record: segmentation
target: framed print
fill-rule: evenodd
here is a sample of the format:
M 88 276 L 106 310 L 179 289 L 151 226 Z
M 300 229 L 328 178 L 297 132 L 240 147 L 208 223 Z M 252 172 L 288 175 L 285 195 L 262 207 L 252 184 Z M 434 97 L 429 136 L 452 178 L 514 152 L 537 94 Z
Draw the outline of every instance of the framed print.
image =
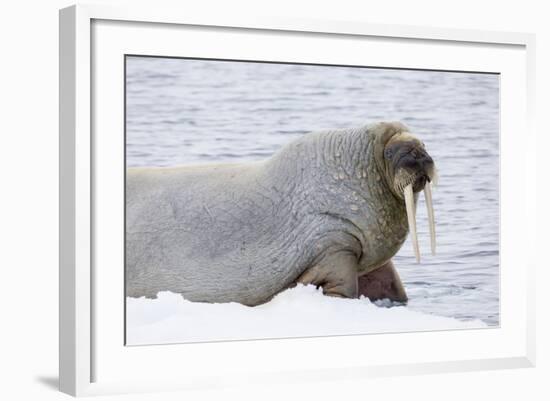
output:
M 237 21 L 142 9 L 73 6 L 60 12 L 60 390 L 74 395 L 198 388 L 268 382 L 347 377 L 362 378 L 376 375 L 531 366 L 534 362 L 533 287 L 534 253 L 530 253 L 534 212 L 532 148 L 520 144 L 532 141 L 533 39 L 532 35 L 314 21 L 270 20 Z

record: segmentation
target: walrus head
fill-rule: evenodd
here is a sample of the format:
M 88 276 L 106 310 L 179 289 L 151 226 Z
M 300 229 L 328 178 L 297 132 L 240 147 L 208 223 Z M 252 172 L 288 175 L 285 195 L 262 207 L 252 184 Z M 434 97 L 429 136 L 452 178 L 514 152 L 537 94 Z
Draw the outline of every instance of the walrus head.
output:
M 385 123 L 385 132 L 381 139 L 381 147 L 383 163 L 387 182 L 395 196 L 405 201 L 409 229 L 417 262 L 421 261 L 420 256 L 416 226 L 416 212 L 415 195 L 423 190 L 425 196 L 428 214 L 430 235 L 431 251 L 435 254 L 436 243 L 435 238 L 435 226 L 432 196 L 432 185 L 437 181 L 437 174 L 434 162 L 426 150 L 423 142 L 412 135 L 405 126 L 399 123 Z

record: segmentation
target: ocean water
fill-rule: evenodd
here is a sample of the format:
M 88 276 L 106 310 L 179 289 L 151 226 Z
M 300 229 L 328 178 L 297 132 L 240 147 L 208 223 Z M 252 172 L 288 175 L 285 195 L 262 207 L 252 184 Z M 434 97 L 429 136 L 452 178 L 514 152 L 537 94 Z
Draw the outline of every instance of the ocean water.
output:
M 439 183 L 433 194 L 436 219 L 437 255 L 430 255 L 426 211 L 422 195 L 418 207 L 417 219 L 422 261 L 417 265 L 408 239 L 394 259 L 409 296 L 408 309 L 463 320 L 480 319 L 492 326 L 499 325 L 499 76 L 491 74 L 465 73 L 216 61 L 139 57 L 128 57 L 126 65 L 126 138 L 127 166 L 169 166 L 187 164 L 257 160 L 267 158 L 288 142 L 308 132 L 322 129 L 356 127 L 379 121 L 401 121 L 424 142 L 438 169 Z

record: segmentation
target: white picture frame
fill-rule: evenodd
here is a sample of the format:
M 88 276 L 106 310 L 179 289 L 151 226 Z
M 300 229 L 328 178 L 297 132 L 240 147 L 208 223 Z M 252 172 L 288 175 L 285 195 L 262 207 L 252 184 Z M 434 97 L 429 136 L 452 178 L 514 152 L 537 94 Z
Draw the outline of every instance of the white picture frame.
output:
M 297 380 L 319 380 L 409 374 L 534 366 L 535 356 L 534 321 L 534 273 L 536 260 L 533 255 L 535 224 L 534 183 L 535 149 L 531 146 L 517 147 L 519 140 L 535 143 L 532 114 L 534 109 L 534 35 L 528 34 L 372 24 L 357 22 L 260 18 L 236 20 L 213 15 L 189 15 L 183 10 L 162 10 L 151 7 L 113 8 L 106 6 L 79 5 L 60 10 L 60 351 L 60 390 L 75 396 L 126 392 L 208 388 L 248 383 L 281 383 Z M 501 151 L 501 256 L 503 279 L 501 286 L 502 323 L 499 329 L 376 335 L 377 346 L 401 336 L 392 356 L 372 351 L 370 362 L 315 356 L 314 349 L 368 349 L 370 336 L 252 341 L 203 344 L 187 344 L 125 348 L 120 332 L 124 330 L 117 297 L 98 293 L 114 294 L 120 278 L 109 281 L 110 272 L 98 274 L 98 257 L 94 239 L 104 223 L 97 220 L 101 200 L 96 195 L 96 176 L 102 168 L 97 157 L 118 152 L 114 145 L 95 141 L 93 133 L 103 122 L 95 120 L 97 109 L 106 105 L 93 103 L 101 90 L 91 84 L 99 64 L 95 57 L 104 51 L 116 58 L 126 45 L 138 40 L 141 51 L 167 55 L 172 45 L 161 40 L 168 35 L 186 35 L 185 27 L 227 36 L 259 34 L 276 45 L 283 37 L 337 39 L 352 46 L 358 41 L 370 39 L 391 43 L 405 42 L 410 48 L 433 53 L 435 48 L 444 56 L 428 61 L 388 59 L 382 64 L 389 67 L 473 70 L 503 72 Z M 194 362 L 194 367 L 173 375 L 175 359 L 179 354 Z M 452 55 L 461 52 L 476 54 L 479 60 L 470 55 L 462 66 L 453 63 Z M 519 163 L 512 169 L 506 163 L 510 149 Z M 507 182 L 523 182 L 524 191 L 512 191 Z M 214 367 L 203 362 L 216 355 L 222 361 Z M 446 353 L 438 349 L 452 340 L 456 346 Z M 304 360 L 287 360 L 299 350 Z M 269 364 L 255 359 L 260 353 Z M 491 59 L 483 53 L 494 48 Z M 298 43 L 295 57 L 302 57 Z M 231 46 L 225 46 L 224 52 L 232 53 Z M 114 312 L 104 313 L 108 304 Z M 472 349 L 468 350 L 460 344 L 469 344 Z M 116 109 L 123 106 L 113 100 Z M 121 184 L 115 180 L 109 186 Z

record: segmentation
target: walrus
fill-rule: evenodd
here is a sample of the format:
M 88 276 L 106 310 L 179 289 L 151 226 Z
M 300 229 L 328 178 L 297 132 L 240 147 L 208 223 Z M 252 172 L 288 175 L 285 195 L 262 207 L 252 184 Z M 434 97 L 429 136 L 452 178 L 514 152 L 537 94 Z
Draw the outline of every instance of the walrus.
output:
M 410 233 L 417 262 L 420 256 L 416 228 L 416 208 L 419 192 L 426 193 L 432 252 L 435 252 L 435 228 L 431 189 L 436 173 L 434 162 L 421 141 L 411 134 L 406 126 L 398 122 L 382 122 L 354 129 L 344 129 L 309 133 L 292 142 L 264 161 L 174 167 L 128 168 L 126 178 L 126 296 L 154 298 L 160 290 L 178 293 L 190 301 L 216 303 L 236 302 L 250 306 L 265 303 L 278 293 L 299 283 L 316 285 L 327 295 L 354 299 L 363 294 L 371 299 L 388 298 L 394 301 L 407 302 L 407 295 L 392 260 Z

